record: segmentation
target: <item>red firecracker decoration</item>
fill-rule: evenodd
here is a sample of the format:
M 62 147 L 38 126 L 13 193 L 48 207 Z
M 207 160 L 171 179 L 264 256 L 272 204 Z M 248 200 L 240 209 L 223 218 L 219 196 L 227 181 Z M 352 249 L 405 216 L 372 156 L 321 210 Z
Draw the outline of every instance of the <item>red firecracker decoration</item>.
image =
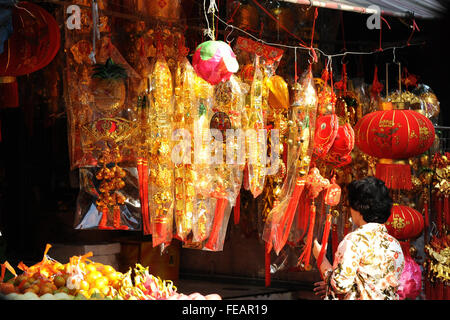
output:
M 406 240 L 415 238 L 421 234 L 423 230 L 424 226 L 424 220 L 421 213 L 414 209 L 407 206 L 400 205 L 394 204 L 391 211 L 391 215 L 388 220 L 385 224 L 389 234 L 399 240 Z
M 376 177 L 384 181 L 387 187 L 393 189 L 412 189 L 411 174 L 411 169 L 409 164 L 399 163 L 393 163 L 393 160 L 403 160 L 423 153 L 429 149 L 434 142 L 435 134 L 434 127 L 430 120 L 421 114 L 413 110 L 380 110 L 368 114 L 358 121 L 355 127 L 355 143 L 360 150 L 372 156 L 380 159 L 376 169 Z

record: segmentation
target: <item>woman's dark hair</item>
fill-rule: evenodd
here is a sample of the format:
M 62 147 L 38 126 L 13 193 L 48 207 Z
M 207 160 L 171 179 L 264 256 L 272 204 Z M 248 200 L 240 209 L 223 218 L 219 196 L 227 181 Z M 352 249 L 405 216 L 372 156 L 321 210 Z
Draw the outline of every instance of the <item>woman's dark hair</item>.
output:
M 362 179 L 353 181 L 347 186 L 349 203 L 350 207 L 359 212 L 360 212 L 365 222 L 385 223 L 388 219 L 391 213 L 393 201 L 389 194 L 389 190 L 388 189 L 383 181 L 371 176 Z

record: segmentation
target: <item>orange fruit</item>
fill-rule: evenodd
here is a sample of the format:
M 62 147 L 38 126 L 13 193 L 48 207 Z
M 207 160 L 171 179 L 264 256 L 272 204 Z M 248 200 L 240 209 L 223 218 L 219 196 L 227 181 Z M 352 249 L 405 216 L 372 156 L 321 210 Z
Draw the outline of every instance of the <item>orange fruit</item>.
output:
M 105 265 L 102 271 L 102 273 L 106 275 L 106 274 L 110 274 L 111 273 L 116 272 L 116 271 L 113 267 L 109 265 Z
M 65 286 L 66 282 L 66 280 L 63 276 L 59 275 L 60 276 L 56 276 L 53 281 L 54 281 L 55 286 L 59 288 L 63 286 Z
M 106 287 L 108 286 L 108 278 L 107 278 L 103 276 L 98 278 L 95 281 L 95 287 L 99 289 L 103 289 L 101 288 Z
M 99 271 L 95 271 L 88 273 L 86 276 L 86 281 L 92 284 L 99 278 L 103 276 Z
M 42 286 L 41 286 L 39 291 L 39 295 L 43 295 L 47 293 L 48 293 L 52 294 L 53 292 L 52 288 L 50 286 L 44 285 Z
M 80 283 L 80 290 L 88 291 L 90 286 L 89 287 L 89 283 L 87 281 L 83 280 Z
M 86 266 L 86 272 L 90 273 L 91 272 L 97 271 L 97 269 L 95 265 L 93 264 L 89 264 L 87 265 Z

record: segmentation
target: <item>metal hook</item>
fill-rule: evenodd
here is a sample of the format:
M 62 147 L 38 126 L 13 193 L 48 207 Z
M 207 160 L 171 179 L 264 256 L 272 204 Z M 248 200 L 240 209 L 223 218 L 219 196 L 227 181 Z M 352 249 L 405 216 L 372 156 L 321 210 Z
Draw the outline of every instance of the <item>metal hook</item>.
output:
M 230 40 L 229 39 L 230 36 L 234 30 L 234 26 L 232 25 L 227 25 L 227 28 L 226 26 L 225 31 L 229 28 L 231 28 L 231 31 L 228 33 L 226 38 L 225 40 L 229 45 L 234 39 L 234 38 Z
M 348 61 L 344 62 L 344 59 L 347 55 L 347 53 L 344 53 L 341 60 L 341 64 L 343 65 L 348 63 Z

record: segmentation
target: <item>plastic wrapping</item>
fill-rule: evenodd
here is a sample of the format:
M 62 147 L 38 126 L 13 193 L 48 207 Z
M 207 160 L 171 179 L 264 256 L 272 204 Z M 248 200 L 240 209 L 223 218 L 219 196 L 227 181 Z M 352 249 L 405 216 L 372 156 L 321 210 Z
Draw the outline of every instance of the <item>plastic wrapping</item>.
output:
M 193 111 L 196 101 L 195 93 L 191 86 L 195 80 L 195 74 L 192 66 L 186 58 L 183 58 L 178 61 L 175 78 L 175 97 L 176 101 L 174 115 L 174 130 L 180 130 L 182 137 L 182 150 L 178 155 L 179 159 L 175 159 L 175 205 L 175 221 L 176 235 L 180 240 L 185 241 L 192 230 L 193 226 L 193 218 L 195 203 L 195 186 L 194 173 L 192 165 L 192 152 L 194 124 L 193 119 Z
M 197 100 L 193 110 L 194 122 L 194 161 L 193 165 L 195 186 L 195 204 L 193 217 L 194 223 L 192 245 L 196 246 L 208 238 L 214 216 L 215 200 L 209 197 L 213 191 L 213 169 L 210 164 L 211 162 L 211 143 L 210 120 L 212 116 L 212 112 L 214 89 L 210 84 L 198 76 L 195 76 L 194 89 Z
M 96 202 L 99 196 L 100 181 L 96 177 L 97 168 L 94 167 L 90 168 L 80 168 L 79 172 L 80 182 L 80 189 L 77 201 L 75 224 L 75 229 L 95 229 L 99 228 L 102 218 L 107 218 L 104 225 L 107 227 L 113 226 L 115 221 L 117 221 L 117 217 L 114 216 L 114 212 L 110 211 L 105 216 L 97 209 Z M 125 187 L 120 190 L 120 194 L 125 198 L 125 202 L 120 207 L 120 225 L 126 226 L 130 230 L 141 230 L 141 211 L 138 190 L 138 182 L 137 171 L 135 167 L 124 167 L 126 174 L 124 179 Z
M 171 152 L 173 148 L 172 134 L 173 130 L 173 125 L 172 118 L 174 109 L 173 81 L 171 72 L 165 58 L 160 54 L 156 59 L 152 73 L 150 77 L 150 97 L 151 113 L 150 137 L 151 143 L 149 153 L 149 206 L 151 219 L 152 235 L 152 243 L 154 247 L 163 244 L 169 244 L 172 238 L 172 232 L 174 201 L 173 188 L 174 190 L 174 165 L 171 159 Z
M 256 199 L 262 192 L 264 187 L 266 173 L 266 143 L 267 139 L 265 129 L 265 124 L 263 110 L 264 88 L 264 75 L 260 68 L 259 60 L 259 56 L 256 55 L 254 67 L 254 74 L 250 89 L 250 105 L 247 117 L 248 122 L 246 127 L 248 158 L 248 174 L 250 191 Z
M 263 232 L 263 237 L 264 241 L 268 242 L 267 250 L 270 251 L 273 247 L 277 255 L 285 244 L 290 230 L 297 206 L 298 200 L 303 190 L 305 183 L 305 177 L 308 172 L 312 154 L 312 143 L 314 139 L 315 120 L 317 108 L 317 97 L 311 72 L 307 72 L 302 77 L 300 83 L 295 83 L 293 89 L 294 95 L 289 116 L 289 121 L 291 124 L 289 128 L 288 139 L 287 174 L 281 190 L 280 201 L 271 211 L 267 217 Z
M 88 61 L 77 55 L 80 68 L 86 73 L 82 75 L 81 89 L 87 90 L 80 96 L 76 86 L 76 79 L 69 71 L 69 83 L 75 86 L 69 93 L 68 111 L 70 127 L 69 136 L 81 145 L 81 150 L 74 150 L 72 165 L 82 168 L 92 168 L 91 172 L 95 177 L 95 181 L 80 185 L 81 191 L 78 197 L 77 204 L 76 228 L 82 229 L 87 228 L 131 230 L 137 230 L 141 227 L 139 222 L 122 223 L 133 215 L 124 203 L 134 203 L 138 198 L 126 198 L 134 193 L 124 193 L 128 171 L 124 169 L 133 165 L 135 157 L 134 151 L 129 142 L 133 139 L 136 133 L 136 123 L 132 121 L 134 117 L 127 108 L 130 98 L 128 87 L 140 77 L 126 62 L 108 38 L 104 38 L 96 56 L 97 63 L 93 66 L 87 65 Z M 98 185 L 96 192 L 86 191 L 96 196 L 92 198 L 93 203 L 86 203 L 84 194 L 86 185 L 94 185 Z M 93 225 L 94 215 L 99 218 L 97 225 Z M 81 43 L 77 43 L 72 49 L 78 48 Z

